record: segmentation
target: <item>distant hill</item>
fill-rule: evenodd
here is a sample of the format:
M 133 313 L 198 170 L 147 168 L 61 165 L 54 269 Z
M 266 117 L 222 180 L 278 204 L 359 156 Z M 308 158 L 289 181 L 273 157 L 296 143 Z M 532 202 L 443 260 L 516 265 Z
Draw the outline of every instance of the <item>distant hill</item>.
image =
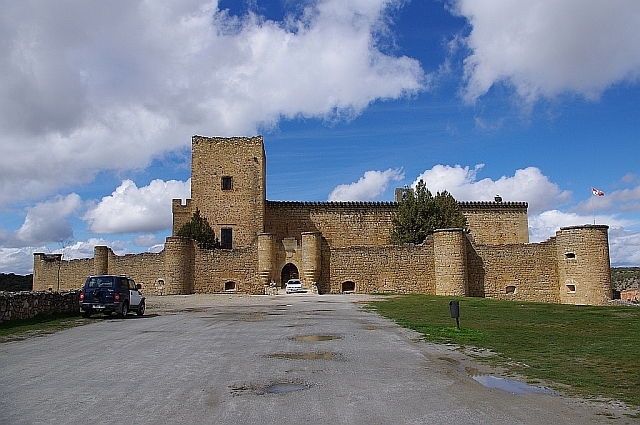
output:
M 628 289 L 635 289 L 640 287 L 640 267 L 611 267 L 611 273 L 612 285 L 614 290 L 620 291 Z
M 33 286 L 33 275 L 31 274 L 24 276 L 20 275 L 16 275 L 12 273 L 8 274 L 0 273 L 0 291 L 14 292 L 25 291 L 31 291 Z

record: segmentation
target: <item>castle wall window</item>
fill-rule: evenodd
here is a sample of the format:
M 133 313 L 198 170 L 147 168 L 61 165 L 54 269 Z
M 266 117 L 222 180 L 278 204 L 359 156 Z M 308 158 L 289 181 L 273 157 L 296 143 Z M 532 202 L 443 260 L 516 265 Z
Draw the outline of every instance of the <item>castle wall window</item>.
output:
M 351 281 L 347 281 L 342 283 L 342 292 L 345 293 L 350 293 L 355 291 L 355 282 Z
M 235 282 L 231 281 L 229 281 L 225 283 L 225 291 L 234 291 L 236 290 L 236 286 Z
M 566 284 L 567 289 L 567 293 L 575 293 L 576 291 L 576 285 L 572 284 Z
M 570 259 L 575 259 L 576 257 L 575 253 L 571 252 L 567 252 L 566 254 L 565 252 L 565 258 Z
M 228 228 L 225 228 L 221 229 L 221 248 L 226 249 L 231 249 L 232 247 L 232 229 Z
M 512 294 L 516 292 L 516 287 L 514 285 L 510 285 L 505 288 L 505 293 L 508 294 Z
M 222 190 L 232 190 L 232 177 L 230 176 L 223 176 L 221 180 L 221 184 Z

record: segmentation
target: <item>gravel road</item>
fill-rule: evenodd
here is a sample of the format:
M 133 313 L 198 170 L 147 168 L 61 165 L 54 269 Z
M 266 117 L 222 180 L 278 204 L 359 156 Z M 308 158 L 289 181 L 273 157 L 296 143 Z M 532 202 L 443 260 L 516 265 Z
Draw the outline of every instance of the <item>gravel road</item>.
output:
M 491 373 L 452 347 L 421 342 L 414 333 L 362 308 L 368 296 L 294 294 L 273 296 L 203 295 L 148 297 L 145 317 L 130 316 L 125 319 L 92 317 L 89 324 L 48 335 L 0 344 L 0 424 L 96 424 L 284 424 L 551 424 L 634 423 L 617 404 L 593 403 L 556 394 L 528 392 L 521 394 L 485 387 L 466 372 Z

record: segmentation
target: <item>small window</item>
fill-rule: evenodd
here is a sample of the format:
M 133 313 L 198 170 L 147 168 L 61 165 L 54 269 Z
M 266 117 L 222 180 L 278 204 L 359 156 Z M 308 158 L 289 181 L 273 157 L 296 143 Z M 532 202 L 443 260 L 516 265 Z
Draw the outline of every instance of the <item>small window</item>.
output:
M 228 228 L 225 228 L 221 229 L 221 248 L 226 249 L 231 249 L 232 247 L 232 229 Z
M 516 287 L 512 285 L 510 285 L 505 288 L 506 295 L 507 294 L 511 294 L 515 293 L 516 289 Z
M 222 190 L 232 190 L 232 177 L 228 176 L 223 176 L 221 181 L 222 183 Z
M 566 285 L 567 289 L 567 293 L 575 293 L 576 291 L 576 285 L 574 284 L 568 284 Z
M 225 283 L 225 291 L 235 291 L 236 287 L 236 286 L 235 282 L 231 281 L 229 281 Z
M 575 253 L 571 252 L 567 252 L 566 254 L 565 252 L 565 258 L 570 259 L 575 259 L 576 257 Z
M 347 281 L 342 283 L 342 291 L 343 293 L 354 292 L 355 290 L 355 282 L 349 281 Z

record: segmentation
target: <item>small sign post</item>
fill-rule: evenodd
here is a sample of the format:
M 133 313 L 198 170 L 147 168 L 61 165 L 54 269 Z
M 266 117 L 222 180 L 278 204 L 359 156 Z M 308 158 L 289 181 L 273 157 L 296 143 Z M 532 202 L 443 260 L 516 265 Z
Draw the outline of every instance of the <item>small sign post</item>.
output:
M 459 320 L 459 301 L 457 300 L 451 300 L 449 304 L 451 317 L 456 319 L 456 323 L 457 329 L 460 329 Z

